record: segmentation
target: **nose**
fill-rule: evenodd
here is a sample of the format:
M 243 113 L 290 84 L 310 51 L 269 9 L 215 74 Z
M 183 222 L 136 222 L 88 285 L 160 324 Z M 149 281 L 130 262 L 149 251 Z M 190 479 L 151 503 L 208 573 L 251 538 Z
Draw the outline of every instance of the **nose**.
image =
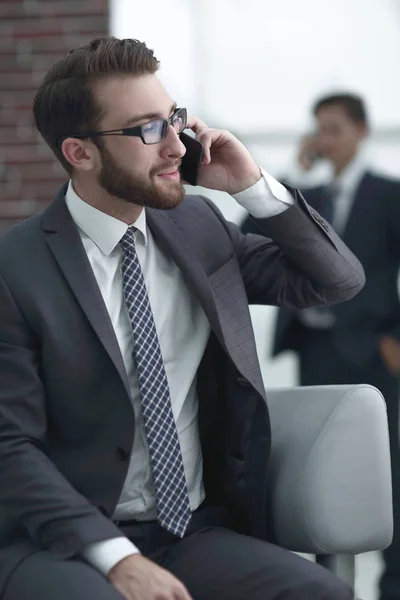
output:
M 163 145 L 160 153 L 163 158 L 168 158 L 172 157 L 181 158 L 186 154 L 186 148 L 180 139 L 179 135 L 174 127 L 170 126 L 167 133 L 166 137 L 162 143 Z

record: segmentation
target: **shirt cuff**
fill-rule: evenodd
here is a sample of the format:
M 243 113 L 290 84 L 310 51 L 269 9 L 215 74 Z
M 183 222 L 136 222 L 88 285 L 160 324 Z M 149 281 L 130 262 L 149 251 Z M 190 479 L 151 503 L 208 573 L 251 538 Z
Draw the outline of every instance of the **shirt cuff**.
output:
M 119 562 L 128 556 L 139 553 L 138 549 L 127 537 L 119 537 L 87 545 L 81 552 L 82 557 L 95 568 L 104 575 L 107 576 L 113 567 Z
M 279 182 L 273 177 L 267 173 L 264 169 L 260 168 L 262 177 L 259 181 L 249 188 L 233 195 L 233 198 L 255 218 L 266 218 L 275 216 L 283 212 L 294 204 L 294 199 L 290 192 Z

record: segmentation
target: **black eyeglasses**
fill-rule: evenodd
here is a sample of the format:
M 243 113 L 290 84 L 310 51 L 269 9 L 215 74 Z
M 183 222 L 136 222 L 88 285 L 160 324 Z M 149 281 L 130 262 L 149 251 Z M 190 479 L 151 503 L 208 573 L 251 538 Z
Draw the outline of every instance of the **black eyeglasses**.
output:
M 59 143 L 70 137 L 82 139 L 101 136 L 116 135 L 135 137 L 140 137 L 143 143 L 147 145 L 160 143 L 167 135 L 169 127 L 172 126 L 179 135 L 187 127 L 187 112 L 186 108 L 177 108 L 173 115 L 167 119 L 155 119 L 141 125 L 137 126 L 113 130 L 95 132 L 91 131 L 76 133 L 62 136 L 59 140 Z

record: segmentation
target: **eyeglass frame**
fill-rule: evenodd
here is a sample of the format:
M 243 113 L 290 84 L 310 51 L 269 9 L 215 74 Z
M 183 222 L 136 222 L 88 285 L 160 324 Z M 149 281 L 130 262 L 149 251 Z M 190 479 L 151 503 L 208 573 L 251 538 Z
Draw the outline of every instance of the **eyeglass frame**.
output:
M 132 137 L 140 137 L 142 141 L 146 145 L 154 145 L 161 142 L 166 138 L 169 128 L 172 124 L 173 119 L 180 113 L 184 115 L 182 131 L 180 133 L 187 127 L 187 108 L 176 108 L 173 114 L 167 119 L 153 119 L 142 124 L 136 126 L 96 132 L 90 131 L 76 133 L 61 136 L 58 141 L 60 145 L 66 138 L 74 138 L 81 139 L 113 135 L 118 135 Z M 163 121 L 161 137 L 159 141 L 149 143 L 145 141 L 142 130 L 143 127 L 155 121 Z

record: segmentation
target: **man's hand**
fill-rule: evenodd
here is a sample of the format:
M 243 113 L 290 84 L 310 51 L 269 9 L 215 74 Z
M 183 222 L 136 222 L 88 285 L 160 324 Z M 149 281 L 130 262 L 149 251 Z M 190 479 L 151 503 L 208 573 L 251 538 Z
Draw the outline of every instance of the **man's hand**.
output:
M 388 371 L 393 375 L 400 375 L 400 342 L 395 338 L 391 336 L 387 335 L 380 340 L 379 348 L 381 357 Z
M 300 144 L 297 157 L 298 162 L 300 166 L 303 170 L 307 171 L 311 170 L 320 156 L 320 144 L 318 136 L 314 134 L 303 136 Z
M 203 162 L 199 175 L 198 184 L 206 188 L 224 191 L 234 194 L 244 190 L 251 186 L 261 179 L 260 169 L 245 146 L 230 133 L 226 131 L 208 128 L 198 117 L 190 117 L 187 126 L 195 132 L 197 140 L 203 144 Z
M 139 554 L 135 554 L 127 557 L 114 566 L 108 575 L 108 578 L 111 583 L 122 595 L 127 600 L 193 600 L 184 585 L 176 578 L 171 573 Z

